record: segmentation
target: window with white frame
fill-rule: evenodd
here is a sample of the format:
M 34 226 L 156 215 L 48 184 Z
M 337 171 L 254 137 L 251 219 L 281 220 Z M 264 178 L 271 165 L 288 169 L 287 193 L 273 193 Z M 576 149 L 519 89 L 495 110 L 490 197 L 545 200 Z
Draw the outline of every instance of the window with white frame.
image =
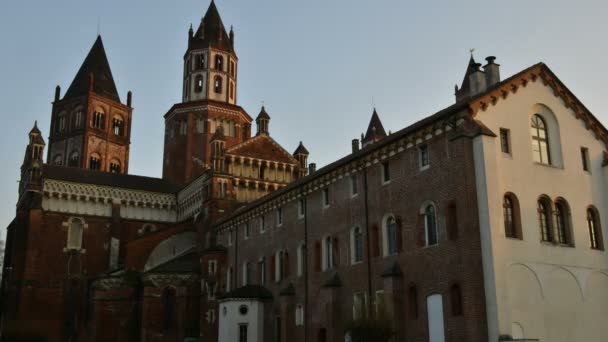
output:
M 285 264 L 284 266 L 285 258 L 285 252 L 281 250 L 276 253 L 275 258 L 275 280 L 278 284 L 283 278 L 284 274 L 284 270 Z
M 365 315 L 367 302 L 366 298 L 367 298 L 364 292 L 357 292 L 353 294 L 353 319 L 356 320 L 363 318 Z
M 260 226 L 260 233 L 264 233 L 266 230 L 266 224 L 265 215 L 261 215 L 259 220 Z
M 430 165 L 430 159 L 429 150 L 427 145 L 421 145 L 418 149 L 419 161 L 419 165 L 421 169 L 425 169 L 429 167 Z
M 322 190 L 322 204 L 324 208 L 326 208 L 330 206 L 329 187 L 328 189 L 327 187 Z
M 390 165 L 388 160 L 386 161 L 384 161 L 381 165 L 381 176 L 382 184 L 386 184 L 390 183 L 391 178 L 390 169 Z
M 67 246 L 66 246 L 68 250 L 82 250 L 82 244 L 84 228 L 84 223 L 82 219 L 78 218 L 72 218 L 69 222 L 67 241 Z
M 250 224 L 249 222 L 246 222 L 244 228 L 244 239 L 249 239 L 250 235 L 251 235 L 251 231 Z
M 363 259 L 363 247 L 364 249 L 363 242 L 364 244 L 362 229 L 359 227 L 354 227 L 351 232 L 351 264 L 355 264 L 361 262 Z
M 428 204 L 424 209 L 425 236 L 426 246 L 433 246 L 438 244 L 438 237 L 437 222 L 435 208 L 432 204 Z
M 398 239 L 397 223 L 395 218 L 392 214 L 386 217 L 384 223 L 383 228 L 384 256 L 395 255 L 398 251 L 397 247 Z

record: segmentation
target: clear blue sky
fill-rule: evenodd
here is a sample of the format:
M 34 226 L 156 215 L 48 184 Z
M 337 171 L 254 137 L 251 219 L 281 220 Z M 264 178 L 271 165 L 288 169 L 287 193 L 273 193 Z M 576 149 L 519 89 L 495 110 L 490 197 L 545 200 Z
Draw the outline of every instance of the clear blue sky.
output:
M 351 139 L 358 137 L 367 126 L 372 110 L 372 96 L 386 129 L 395 131 L 452 103 L 454 85 L 462 80 L 470 48 L 476 48 L 475 57 L 481 61 L 488 55 L 497 55 L 503 78 L 539 61 L 544 61 L 604 124 L 608 124 L 606 85 L 606 66 L 608 22 L 608 1 L 521 0 L 501 1 L 311 0 L 216 0 L 225 25 L 234 25 L 239 66 L 238 102 L 255 118 L 263 100 L 272 119 L 270 126 L 271 135 L 289 151 L 293 151 L 301 139 L 311 153 L 310 161 L 322 166 L 348 153 Z M 186 48 L 188 27 L 192 22 L 196 27 L 208 6 L 210 0 L 97 0 L 1 0 L 0 5 L 0 98 L 3 132 L 0 136 L 0 227 L 6 227 L 14 217 L 19 171 L 29 130 L 37 119 L 46 139 L 48 135 L 54 88 L 58 83 L 65 92 L 96 37 L 98 19 L 115 80 L 123 101 L 129 89 L 134 93 L 134 113 L 129 173 L 160 177 L 163 148 L 163 116 L 170 107 L 181 99 L 182 58 Z

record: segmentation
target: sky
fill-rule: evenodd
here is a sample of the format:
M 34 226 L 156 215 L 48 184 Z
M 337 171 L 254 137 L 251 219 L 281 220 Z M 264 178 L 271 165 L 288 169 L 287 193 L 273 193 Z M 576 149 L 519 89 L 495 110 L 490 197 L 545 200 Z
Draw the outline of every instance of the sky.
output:
M 263 102 L 271 118 L 270 135 L 292 153 L 301 140 L 310 152 L 309 160 L 321 167 L 349 153 L 352 140 L 365 131 L 375 105 L 387 131 L 396 131 L 453 103 L 454 85 L 461 83 L 471 50 L 479 63 L 488 55 L 496 55 L 503 79 L 539 61 L 544 61 L 604 124 L 608 125 L 605 58 L 608 53 L 608 2 L 587 0 L 436 1 L 378 0 L 215 0 L 225 25 L 235 29 L 235 48 L 239 58 L 238 103 L 254 118 Z M 18 182 L 29 131 L 36 119 L 47 141 L 55 86 L 60 85 L 64 94 L 100 31 L 122 101 L 132 90 L 134 108 L 129 170 L 131 174 L 161 177 L 164 125 L 163 116 L 173 104 L 181 100 L 183 60 L 189 25 L 197 27 L 211 0 L 0 0 L 0 110 L 3 128 L 0 137 L 0 234 L 14 217 Z

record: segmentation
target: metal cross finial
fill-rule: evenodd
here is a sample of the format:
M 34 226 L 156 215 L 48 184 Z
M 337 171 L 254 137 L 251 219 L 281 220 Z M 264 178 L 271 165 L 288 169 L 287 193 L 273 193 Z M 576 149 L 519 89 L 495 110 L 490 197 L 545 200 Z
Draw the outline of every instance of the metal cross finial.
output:
M 472 48 L 469 50 L 471 55 L 472 57 L 475 50 L 475 48 Z

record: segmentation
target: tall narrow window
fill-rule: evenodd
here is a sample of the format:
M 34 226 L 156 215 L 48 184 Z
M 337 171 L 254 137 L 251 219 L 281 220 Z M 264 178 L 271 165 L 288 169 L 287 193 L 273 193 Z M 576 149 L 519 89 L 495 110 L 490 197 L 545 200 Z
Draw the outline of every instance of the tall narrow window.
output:
M 214 80 L 214 89 L 215 93 L 220 94 L 222 93 L 222 79 L 220 76 L 216 76 Z
M 510 139 L 510 132 L 509 130 L 504 128 L 500 128 L 501 151 L 504 153 L 510 154 L 511 152 Z
M 430 160 L 428 146 L 427 145 L 423 145 L 418 148 L 419 157 L 419 164 L 421 169 L 423 169 L 427 168 L 430 164 Z
M 59 116 L 58 127 L 58 131 L 61 132 L 65 131 L 67 126 L 67 122 L 66 115 L 65 113 L 61 113 Z
M 551 212 L 550 205 L 546 199 L 542 198 L 538 200 L 538 209 L 537 209 L 539 217 L 539 226 L 541 233 L 541 237 L 542 241 L 546 241 L 550 242 L 554 241 L 552 229 Z
M 358 194 L 358 184 L 356 174 L 352 174 L 350 177 L 350 182 L 351 196 L 354 196 Z
M 304 262 L 305 254 L 305 247 L 304 243 L 302 243 L 298 246 L 297 253 L 297 275 L 301 277 L 304 273 L 305 266 Z
M 231 61 L 230 75 L 233 77 L 235 77 L 236 71 L 236 65 L 234 61 Z
M 324 208 L 329 207 L 330 203 L 329 194 L 329 190 L 328 188 L 324 188 L 322 191 L 322 203 Z
M 75 113 L 74 114 L 74 128 L 79 128 L 82 126 L 83 118 L 83 114 L 82 109 L 77 109 Z
M 248 340 L 248 325 L 246 324 L 239 324 L 239 342 L 247 342 Z
M 69 222 L 67 242 L 67 250 L 81 250 L 82 246 L 83 235 L 84 229 L 84 224 L 82 220 L 77 218 L 72 218 Z
M 303 326 L 304 324 L 304 308 L 302 304 L 298 304 L 296 305 L 295 314 L 295 325 L 298 326 Z
M 74 151 L 70 156 L 70 158 L 68 162 L 68 166 L 73 167 L 78 167 L 80 162 L 79 153 L 76 151 Z
M 436 217 L 435 209 L 433 205 L 427 205 L 424 212 L 425 224 L 425 228 L 426 246 L 432 246 L 438 244 L 438 235 Z
M 562 200 L 560 200 L 555 203 L 555 211 L 556 225 L 558 236 L 558 243 L 566 245 L 571 245 L 572 243 L 570 235 L 569 218 L 568 205 Z
M 259 262 L 259 267 L 260 283 L 261 285 L 265 285 L 266 283 L 266 258 L 264 257 L 262 257 Z
M 277 208 L 276 215 L 277 222 L 276 222 L 278 226 L 282 225 L 283 221 L 283 212 L 282 207 L 278 207 L 280 208 Z
M 280 251 L 276 253 L 275 272 L 275 278 L 276 282 L 280 282 L 283 278 L 285 265 L 284 266 L 285 260 L 285 253 L 284 251 Z
M 597 210 L 592 207 L 587 209 L 587 223 L 589 232 L 590 240 L 590 245 L 592 249 L 603 250 L 603 238 L 601 232 L 601 228 L 599 220 L 599 216 Z
M 505 233 L 506 237 L 513 238 L 517 237 L 516 229 L 515 216 L 514 210 L 515 211 L 513 200 L 510 196 L 506 195 L 503 199 L 503 213 Z
M 162 297 L 162 301 L 163 333 L 168 334 L 172 333 L 174 327 L 175 313 L 175 308 L 176 296 L 175 289 L 171 288 L 166 288 L 163 292 Z
M 195 80 L 195 85 L 194 89 L 195 93 L 201 93 L 203 90 L 203 79 L 202 75 L 196 75 Z
M 386 184 L 390 182 L 391 178 L 390 170 L 390 166 L 388 161 L 386 161 L 382 163 L 381 171 L 382 169 L 382 184 Z
M 397 232 L 397 224 L 395 219 L 392 215 L 386 219 L 385 226 L 385 233 L 386 239 L 385 237 L 386 244 L 385 255 L 392 255 L 397 253 L 397 239 L 399 238 Z
M 63 162 L 63 156 L 59 154 L 53 158 L 53 165 L 60 166 L 62 166 Z
M 264 233 L 266 230 L 266 224 L 265 217 L 263 214 L 260 218 L 260 233 Z
M 230 99 L 234 99 L 234 83 L 230 82 L 229 93 Z
M 324 243 L 324 255 L 323 266 L 323 270 L 328 270 L 333 268 L 333 240 L 331 236 L 327 236 L 324 240 L 323 245 Z
M 251 234 L 250 223 L 248 222 L 245 223 L 244 232 L 244 239 L 248 239 L 249 238 Z
M 91 124 L 93 128 L 104 129 L 105 127 L 105 113 L 100 111 L 94 111 L 93 114 L 92 118 L 92 122 Z
M 205 67 L 205 63 L 204 54 L 198 54 L 200 55 L 196 55 L 195 62 L 196 60 L 196 70 L 203 70 Z
M 216 55 L 215 60 L 215 69 L 221 71 L 223 71 L 223 57 L 219 55 Z
M 539 114 L 535 114 L 532 118 L 531 123 L 532 145 L 533 158 L 535 162 L 551 165 L 551 160 L 549 148 L 549 142 L 548 138 L 546 122 L 544 120 Z
M 303 218 L 305 214 L 305 201 L 304 199 L 300 199 L 298 202 L 298 216 L 301 218 Z
M 362 229 L 359 227 L 355 227 L 352 232 L 352 249 L 352 262 L 353 264 L 361 262 L 363 259 L 363 238 Z
M 583 147 L 581 147 L 581 157 L 582 167 L 584 171 L 590 171 L 589 164 L 589 152 L 587 148 Z

